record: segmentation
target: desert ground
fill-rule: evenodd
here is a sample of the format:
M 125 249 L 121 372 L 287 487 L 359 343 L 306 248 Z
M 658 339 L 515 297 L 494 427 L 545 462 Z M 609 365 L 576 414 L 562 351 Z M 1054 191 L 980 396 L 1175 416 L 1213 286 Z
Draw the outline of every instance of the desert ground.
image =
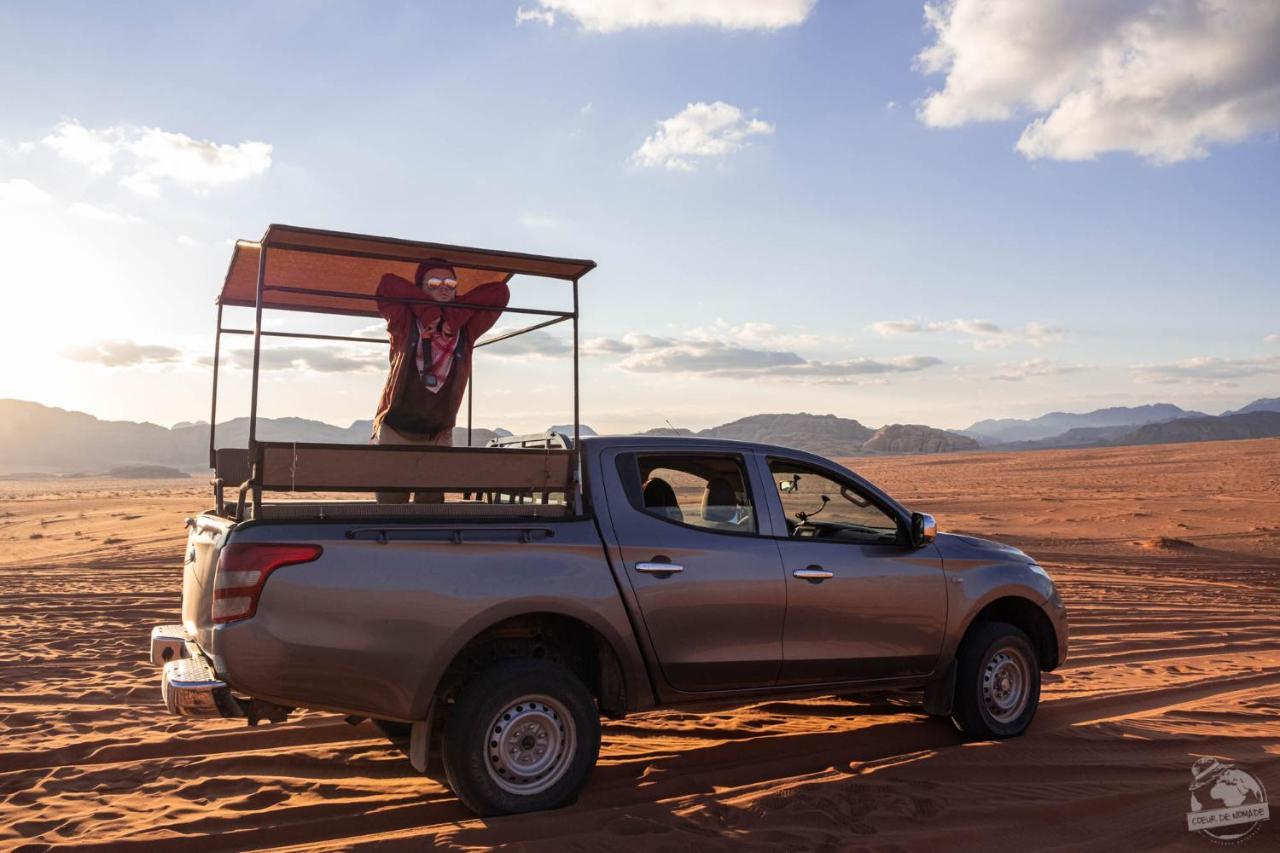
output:
M 842 697 L 760 703 L 718 713 L 655 712 L 605 724 L 601 762 L 579 804 L 559 812 L 485 820 L 470 817 L 444 787 L 413 772 L 403 755 L 365 723 L 352 728 L 336 715 L 307 713 L 275 726 L 170 718 L 161 707 L 156 670 L 144 660 L 150 625 L 176 620 L 185 517 L 209 503 L 202 481 L 0 481 L 0 849 L 64 845 L 127 850 L 136 847 L 203 850 L 475 849 L 497 846 L 542 850 L 901 849 L 1208 850 L 1212 843 L 1185 830 L 1190 766 L 1201 755 L 1229 758 L 1280 793 L 1280 439 L 1112 449 L 855 459 L 847 463 L 914 508 L 935 513 L 942 529 L 998 538 L 1035 554 L 1056 579 L 1071 614 L 1071 659 L 1045 678 L 1042 707 L 1027 736 L 1003 743 L 963 743 L 946 721 L 927 718 L 899 699 Z M 1240 849 L 1280 850 L 1280 815 Z

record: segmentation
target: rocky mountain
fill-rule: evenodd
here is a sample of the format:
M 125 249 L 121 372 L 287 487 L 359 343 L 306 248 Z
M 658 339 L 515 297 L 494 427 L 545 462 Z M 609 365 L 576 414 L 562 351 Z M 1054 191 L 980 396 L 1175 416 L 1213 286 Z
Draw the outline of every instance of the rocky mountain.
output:
M 855 420 L 828 415 L 797 414 L 764 414 L 754 415 L 700 431 L 698 435 L 774 444 L 804 450 L 826 456 L 846 456 L 859 454 L 863 445 L 875 432 Z
M 1280 436 L 1280 411 L 1251 411 L 1214 417 L 1188 418 L 1162 423 L 1145 425 L 1134 430 L 1115 443 L 1124 444 L 1157 444 L 1177 442 L 1210 441 L 1273 437 Z
M 647 430 L 644 435 L 705 436 L 766 443 L 799 449 L 831 457 L 864 455 L 874 453 L 935 453 L 979 448 L 979 443 L 970 437 L 921 425 L 893 424 L 873 430 L 854 420 L 835 416 L 800 413 L 755 415 L 696 432 L 686 428 L 660 427 Z
M 122 465 L 160 465 L 187 470 L 201 470 L 207 463 L 209 434 L 207 422 L 186 422 L 167 428 L 149 423 L 101 420 L 90 415 L 18 400 L 0 400 L 0 472 L 99 472 Z M 357 421 L 345 428 L 306 418 L 260 418 L 258 436 L 264 440 L 330 443 L 367 443 L 371 432 L 370 420 Z M 239 418 L 218 424 L 217 442 L 220 447 L 246 446 L 248 435 L 248 418 Z M 497 435 L 511 435 L 507 430 L 473 429 L 472 444 L 481 446 Z M 455 429 L 454 444 L 466 445 L 466 428 Z
M 1256 400 L 1237 410 L 1224 412 L 1223 415 L 1245 414 L 1246 413 L 1262 411 L 1273 412 L 1280 412 L 1280 397 L 1275 398 L 1264 398 Z
M 981 445 L 973 438 L 955 433 L 922 425 L 906 424 L 894 424 L 881 427 L 862 445 L 863 452 L 889 453 L 939 453 L 979 449 Z
M 1007 442 L 996 445 L 986 445 L 1003 450 L 1044 449 L 1100 446 L 1121 439 L 1134 430 L 1133 424 L 1108 427 L 1078 427 L 1048 438 L 1032 441 Z
M 1062 434 L 1074 428 L 1131 427 L 1189 417 L 1207 417 L 1203 412 L 1185 410 L 1175 405 L 1162 403 L 1132 407 L 1112 407 L 1085 413 L 1052 412 L 1032 419 L 990 419 L 977 422 L 960 432 L 976 439 L 985 445 L 1041 440 Z

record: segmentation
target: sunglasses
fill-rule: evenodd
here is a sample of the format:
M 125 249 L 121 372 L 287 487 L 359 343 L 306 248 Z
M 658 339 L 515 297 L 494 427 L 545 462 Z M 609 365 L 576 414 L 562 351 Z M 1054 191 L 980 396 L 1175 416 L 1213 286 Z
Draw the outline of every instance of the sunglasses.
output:
M 424 282 L 425 286 L 429 288 L 436 288 L 443 287 L 451 289 L 456 289 L 457 285 L 456 279 L 450 278 L 429 277 Z

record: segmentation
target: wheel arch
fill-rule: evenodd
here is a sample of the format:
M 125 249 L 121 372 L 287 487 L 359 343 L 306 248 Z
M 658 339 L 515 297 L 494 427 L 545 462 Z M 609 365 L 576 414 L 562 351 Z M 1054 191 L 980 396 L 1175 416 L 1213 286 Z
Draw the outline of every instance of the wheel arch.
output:
M 1005 622 L 1019 628 L 1028 636 L 1036 652 L 1041 671 L 1051 671 L 1059 665 L 1059 646 L 1056 630 L 1048 615 L 1041 606 L 1025 596 L 1014 594 L 1005 594 L 997 597 L 984 604 L 972 617 L 964 627 L 957 650 L 971 634 L 976 625 L 993 622 Z
M 512 657 L 548 658 L 564 665 L 580 677 L 599 704 L 602 714 L 615 717 L 624 715 L 639 689 L 623 655 L 626 645 L 622 638 L 590 614 L 544 602 L 526 602 L 524 607 L 501 607 L 476 616 L 454 634 L 454 640 L 439 652 L 415 693 L 412 710 L 416 719 L 424 719 L 433 702 L 446 698 L 477 672 L 495 661 Z

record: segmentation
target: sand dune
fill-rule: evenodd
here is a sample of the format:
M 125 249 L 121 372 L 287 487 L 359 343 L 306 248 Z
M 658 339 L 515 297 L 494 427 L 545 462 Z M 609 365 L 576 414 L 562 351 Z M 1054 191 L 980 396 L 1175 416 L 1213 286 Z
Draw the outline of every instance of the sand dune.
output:
M 438 783 L 415 774 L 400 753 L 365 724 L 353 728 L 334 715 L 305 713 L 287 724 L 252 729 L 230 721 L 182 721 L 162 713 L 155 669 L 143 659 L 149 626 L 175 618 L 184 518 L 208 502 L 202 486 L 184 482 L 0 483 L 0 848 L 35 849 L 61 844 L 117 850 L 151 846 L 199 850 L 470 849 L 502 845 L 541 850 L 846 849 L 864 847 L 914 849 L 1205 850 L 1212 845 L 1185 830 L 1189 768 L 1200 755 L 1229 757 L 1280 793 L 1280 439 L 1134 448 L 851 460 L 852 465 L 910 505 L 936 514 L 943 529 L 999 538 L 1035 554 L 1056 578 L 1072 613 L 1072 659 L 1045 680 L 1042 710 L 1025 738 L 997 744 L 963 744 L 947 723 L 924 717 L 897 697 L 843 697 L 765 702 L 707 715 L 665 710 L 605 724 L 601 763 L 579 804 L 556 813 L 476 820 Z M 1241 849 L 1280 848 L 1280 819 Z

